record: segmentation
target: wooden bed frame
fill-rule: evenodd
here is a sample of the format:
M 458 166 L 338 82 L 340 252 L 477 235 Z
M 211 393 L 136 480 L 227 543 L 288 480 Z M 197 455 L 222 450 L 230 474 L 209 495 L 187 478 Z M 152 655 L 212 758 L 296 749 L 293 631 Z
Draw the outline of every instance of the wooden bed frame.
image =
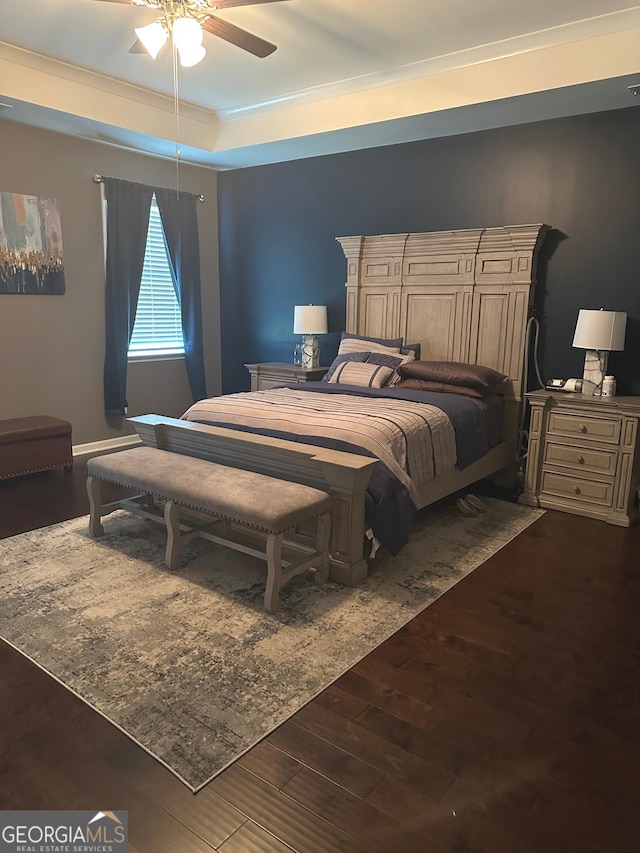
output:
M 422 360 L 444 360 L 486 365 L 507 374 L 503 440 L 485 456 L 462 471 L 456 468 L 425 484 L 419 491 L 419 509 L 470 484 L 507 468 L 514 471 L 523 394 L 524 358 L 529 310 L 532 302 L 538 251 L 550 226 L 536 224 L 451 231 L 338 238 L 347 260 L 346 332 L 384 338 L 404 337 L 407 343 L 420 343 Z M 366 577 L 364 495 L 374 462 L 369 458 L 293 442 L 153 415 L 130 419 L 144 444 L 323 488 L 332 496 L 331 580 L 355 586 Z

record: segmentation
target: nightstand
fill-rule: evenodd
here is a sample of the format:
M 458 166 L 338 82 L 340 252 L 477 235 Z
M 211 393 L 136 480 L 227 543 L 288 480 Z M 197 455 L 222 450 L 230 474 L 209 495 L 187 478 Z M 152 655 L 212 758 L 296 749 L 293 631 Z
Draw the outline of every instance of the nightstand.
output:
M 638 517 L 638 488 L 640 481 L 640 396 L 603 397 L 585 396 L 573 393 L 538 391 L 526 394 L 531 407 L 531 418 L 524 492 L 520 498 L 520 503 L 559 510 L 597 519 L 621 526 L 630 526 Z
M 267 363 L 245 364 L 251 376 L 251 391 L 264 390 L 285 384 L 312 381 L 320 381 L 328 371 L 329 367 L 306 368 L 292 363 L 271 362 Z

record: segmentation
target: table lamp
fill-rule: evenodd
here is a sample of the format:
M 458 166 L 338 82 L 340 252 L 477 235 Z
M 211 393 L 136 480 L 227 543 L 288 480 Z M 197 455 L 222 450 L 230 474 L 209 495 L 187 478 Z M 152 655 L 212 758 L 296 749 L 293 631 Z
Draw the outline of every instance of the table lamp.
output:
M 583 379 L 595 384 L 594 395 L 601 396 L 602 383 L 607 370 L 608 355 L 610 351 L 620 351 L 624 349 L 627 314 L 623 312 L 580 309 L 577 321 L 573 343 L 574 347 L 586 349 Z
M 294 306 L 294 334 L 299 334 L 303 336 L 302 343 L 302 367 L 307 368 L 315 368 L 319 366 L 319 342 L 318 335 L 327 333 L 328 329 L 327 316 L 327 306 L 311 305 Z

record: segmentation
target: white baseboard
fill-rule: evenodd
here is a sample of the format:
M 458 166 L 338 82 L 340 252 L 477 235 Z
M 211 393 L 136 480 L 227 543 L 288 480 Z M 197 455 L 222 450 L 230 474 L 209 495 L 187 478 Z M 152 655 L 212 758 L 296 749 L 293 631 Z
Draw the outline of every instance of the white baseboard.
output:
M 106 452 L 114 450 L 121 450 L 141 444 L 141 439 L 137 434 L 133 434 L 84 444 L 73 445 L 73 457 Z

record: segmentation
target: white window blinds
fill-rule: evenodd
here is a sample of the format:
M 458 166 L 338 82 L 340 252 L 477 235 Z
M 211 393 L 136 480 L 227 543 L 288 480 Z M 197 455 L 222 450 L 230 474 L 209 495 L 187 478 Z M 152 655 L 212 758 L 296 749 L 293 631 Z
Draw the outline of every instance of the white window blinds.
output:
M 160 214 L 154 197 L 151 207 L 141 285 L 133 333 L 128 350 L 129 357 L 143 357 L 184 354 L 184 342 L 181 325 L 180 309 L 176 296 L 169 265 Z

